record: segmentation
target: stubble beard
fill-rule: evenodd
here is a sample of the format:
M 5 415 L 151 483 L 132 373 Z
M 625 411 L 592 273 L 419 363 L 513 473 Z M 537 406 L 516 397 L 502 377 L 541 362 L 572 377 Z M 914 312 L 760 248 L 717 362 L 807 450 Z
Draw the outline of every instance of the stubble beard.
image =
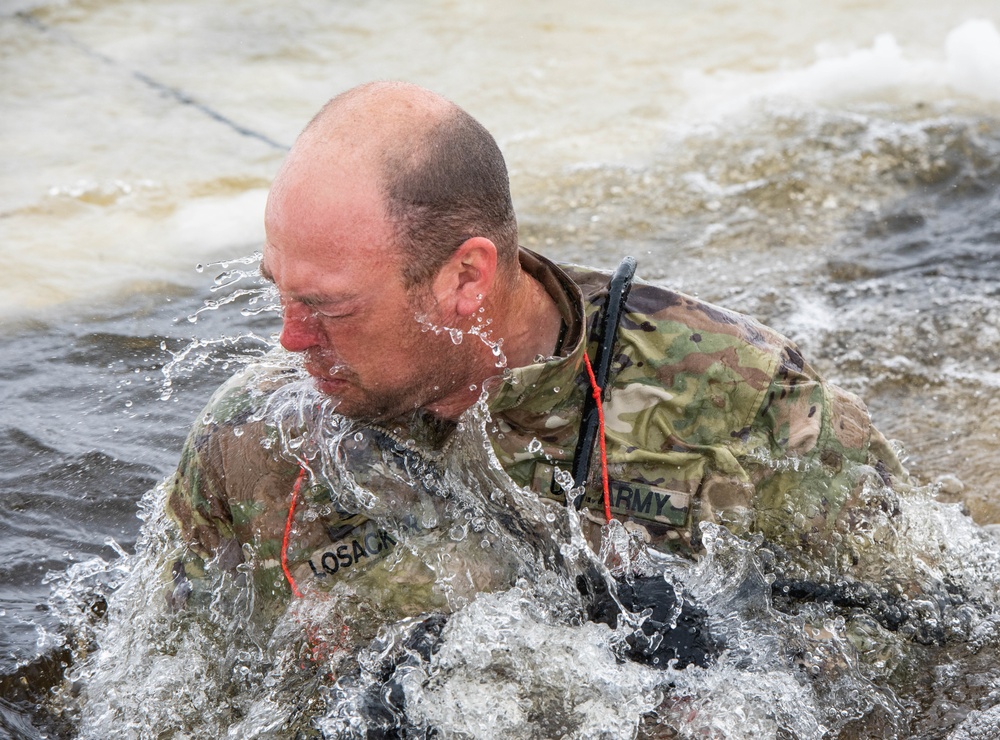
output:
M 323 379 L 317 378 L 317 388 L 336 401 L 334 409 L 339 414 L 362 421 L 383 422 L 413 414 L 417 410 L 427 408 L 455 391 L 463 381 L 456 369 L 467 365 L 468 361 L 461 356 L 462 352 L 450 352 L 445 356 L 435 348 L 429 348 L 414 363 L 415 372 L 403 386 L 392 388 L 382 386 L 371 388 L 358 384 L 355 380 L 333 376 L 334 381 L 343 379 L 343 385 L 340 389 L 325 390 Z
M 337 368 L 328 376 L 330 385 L 341 385 L 339 389 L 324 389 L 324 377 L 316 376 L 317 388 L 336 401 L 335 412 L 360 421 L 383 422 L 411 415 L 416 411 L 430 406 L 454 393 L 469 381 L 466 375 L 468 368 L 474 367 L 475 355 L 472 347 L 467 343 L 455 345 L 448 334 L 428 330 L 416 317 L 427 315 L 428 305 L 416 297 L 412 305 L 415 317 L 409 342 L 410 348 L 408 364 L 413 371 L 405 384 L 397 387 L 378 386 L 370 387 L 363 385 L 352 371 L 345 367 Z M 309 363 L 318 366 L 322 363 Z

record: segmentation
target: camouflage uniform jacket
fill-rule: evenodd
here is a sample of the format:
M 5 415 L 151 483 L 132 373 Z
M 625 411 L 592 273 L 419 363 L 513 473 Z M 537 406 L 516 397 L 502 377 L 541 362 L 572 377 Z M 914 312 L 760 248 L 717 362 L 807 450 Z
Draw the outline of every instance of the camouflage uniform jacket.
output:
M 872 506 L 871 489 L 883 491 L 873 507 L 883 512 L 892 508 L 889 483 L 906 474 L 858 398 L 822 380 L 789 340 L 749 318 L 673 291 L 636 281 L 624 306 L 604 405 L 611 511 L 634 533 L 659 550 L 694 556 L 701 550 L 698 522 L 718 522 L 741 536 L 757 532 L 783 547 L 798 547 L 813 542 L 821 547 L 865 524 L 856 512 Z M 261 442 L 268 434 L 253 414 L 263 398 L 238 377 L 219 390 L 189 438 L 166 503 L 191 548 L 203 558 L 218 557 L 224 565 L 243 561 L 246 546 L 254 548 L 269 588 L 286 588 L 278 566 L 289 501 L 298 466 Z M 488 381 L 491 442 L 500 464 L 516 483 L 548 499 L 561 500 L 576 446 L 584 397 L 591 392 L 583 361 L 584 351 L 594 358 L 597 342 L 590 330 L 606 297 L 608 275 L 595 270 L 557 265 L 523 249 L 521 266 L 545 287 L 562 312 L 565 327 L 562 353 Z M 287 552 L 296 578 L 330 582 L 379 559 L 392 550 L 398 534 L 378 527 L 363 514 L 328 505 L 312 523 L 297 519 L 297 536 Z M 586 488 L 584 530 L 593 545 L 599 541 L 604 507 L 597 447 Z M 316 485 L 307 495 L 313 503 L 330 502 L 329 492 Z

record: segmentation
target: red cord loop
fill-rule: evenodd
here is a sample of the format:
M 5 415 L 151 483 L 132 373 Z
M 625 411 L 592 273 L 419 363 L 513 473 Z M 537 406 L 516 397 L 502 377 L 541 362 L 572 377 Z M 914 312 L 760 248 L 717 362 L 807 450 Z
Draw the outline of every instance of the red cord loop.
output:
M 293 488 L 292 496 L 285 528 L 281 552 L 281 565 L 286 578 L 291 587 L 293 595 L 301 598 L 302 594 L 298 588 L 288 566 L 287 556 L 287 552 L 289 544 L 290 532 L 294 519 L 294 514 L 299 496 L 302 483 L 305 477 L 306 471 L 305 467 L 301 467 Z
M 598 385 L 589 357 L 585 351 L 584 359 L 592 390 L 592 394 L 596 402 L 599 422 L 599 440 L 601 456 L 603 495 L 605 517 L 609 523 L 611 519 L 610 497 L 606 448 L 605 423 L 601 393 L 602 389 Z

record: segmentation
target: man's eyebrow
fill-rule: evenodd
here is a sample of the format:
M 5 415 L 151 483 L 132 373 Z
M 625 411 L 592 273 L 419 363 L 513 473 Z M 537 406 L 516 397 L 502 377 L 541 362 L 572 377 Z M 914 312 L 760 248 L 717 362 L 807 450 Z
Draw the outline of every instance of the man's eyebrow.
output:
M 311 295 L 304 295 L 296 297 L 297 301 L 307 306 L 314 307 L 338 307 L 352 302 L 358 297 L 354 294 L 346 294 L 335 296 Z
M 334 296 L 314 295 L 310 295 L 292 296 L 295 300 L 304 305 L 312 307 L 327 306 L 339 306 L 350 303 L 358 298 L 355 293 L 346 293 L 346 294 Z M 275 283 L 273 275 L 266 265 L 262 262 L 259 267 L 259 273 L 264 279 L 273 284 Z

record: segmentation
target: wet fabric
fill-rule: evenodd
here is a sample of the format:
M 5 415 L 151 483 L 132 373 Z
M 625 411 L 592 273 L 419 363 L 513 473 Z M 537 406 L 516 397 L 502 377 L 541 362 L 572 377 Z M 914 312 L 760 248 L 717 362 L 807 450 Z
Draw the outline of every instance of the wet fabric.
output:
M 699 522 L 720 523 L 741 537 L 758 533 L 781 547 L 805 550 L 832 561 L 850 554 L 855 530 L 868 534 L 895 511 L 896 490 L 905 484 L 906 473 L 858 398 L 822 380 L 792 342 L 748 317 L 666 289 L 636 281 L 624 307 L 604 405 L 612 512 L 638 544 L 695 558 L 701 550 Z M 208 558 L 231 570 L 252 556 L 255 584 L 265 592 L 285 596 L 289 588 L 280 567 L 282 541 L 298 464 L 262 411 L 271 397 L 301 375 L 262 366 L 249 368 L 218 391 L 189 436 L 166 503 L 190 549 L 184 572 L 196 577 Z M 454 425 L 420 416 L 383 426 L 344 422 L 352 431 L 337 436 L 337 456 L 351 476 L 340 483 L 381 493 L 392 488 L 402 512 L 392 530 L 380 525 L 318 480 L 305 488 L 287 551 L 289 567 L 297 580 L 324 588 L 362 578 L 388 616 L 411 614 L 410 605 L 421 603 L 418 612 L 448 609 L 433 589 L 434 575 L 396 541 L 402 536 L 423 534 L 434 516 L 435 456 L 452 438 Z M 597 351 L 591 327 L 606 296 L 608 274 L 580 267 L 562 267 L 522 249 L 521 264 L 553 297 L 565 322 L 564 353 L 487 380 L 490 443 L 501 466 L 514 481 L 555 505 L 565 500 L 584 398 L 590 391 L 582 356 Z M 603 509 L 599 463 L 592 465 L 585 498 L 584 531 L 596 552 L 600 547 Z M 452 554 L 467 566 L 476 588 L 499 587 L 511 579 L 490 571 L 489 557 L 456 544 Z
M 625 304 L 604 406 L 612 513 L 645 542 L 658 549 L 695 556 L 700 550 L 698 522 L 720 523 L 739 535 L 757 532 L 783 545 L 800 545 L 803 538 L 823 547 L 837 529 L 851 528 L 851 516 L 863 518 L 862 507 L 890 514 L 894 506 L 889 483 L 904 484 L 905 472 L 883 436 L 874 427 L 860 399 L 822 380 L 791 341 L 746 316 L 661 288 L 636 281 Z M 563 319 L 586 323 L 567 357 L 513 370 L 491 394 L 490 409 L 497 424 L 492 441 L 500 462 L 515 481 L 543 495 L 562 499 L 562 482 L 568 481 L 584 397 L 591 392 L 582 361 L 584 350 L 593 357 L 597 346 L 592 326 L 606 297 L 608 274 L 577 267 L 557 268 L 537 257 L 524 267 L 537 277 L 549 271 L 572 298 L 577 314 Z M 593 512 L 585 528 L 596 550 L 603 521 L 599 464 L 593 464 L 584 504 Z

